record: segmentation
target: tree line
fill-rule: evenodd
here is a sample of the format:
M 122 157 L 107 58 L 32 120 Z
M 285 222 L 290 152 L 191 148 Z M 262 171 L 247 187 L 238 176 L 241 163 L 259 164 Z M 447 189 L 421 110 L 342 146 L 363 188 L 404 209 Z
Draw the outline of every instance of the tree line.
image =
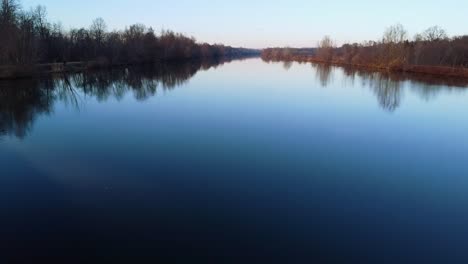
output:
M 438 66 L 456 68 L 468 68 L 468 35 L 461 36 L 449 37 L 445 30 L 437 26 L 432 27 L 419 34 L 410 39 L 409 34 L 401 24 L 397 24 L 388 28 L 384 33 L 382 38 L 377 41 L 366 41 L 362 43 L 346 43 L 339 47 L 335 43 L 329 36 L 326 36 L 320 41 L 315 49 L 309 49 L 309 53 L 304 53 L 304 49 L 278 48 L 266 49 L 262 51 L 262 57 L 267 60 L 318 61 L 332 63 L 338 63 L 354 65 L 360 65 L 400 70 L 413 66 Z
M 101 18 L 95 19 L 89 28 L 74 28 L 66 31 L 60 23 L 52 23 L 47 20 L 46 7 L 39 6 L 28 11 L 23 10 L 18 0 L 1 0 L 0 11 L 0 65 L 26 65 L 46 63 L 85 61 L 99 61 L 110 64 L 152 62 L 163 60 L 180 60 L 223 57 L 232 57 L 256 55 L 260 52 L 256 50 L 230 47 L 218 44 L 212 45 L 204 43 L 199 43 L 192 37 L 166 30 L 157 35 L 153 28 L 140 24 L 134 24 L 122 30 L 108 31 L 105 21 Z

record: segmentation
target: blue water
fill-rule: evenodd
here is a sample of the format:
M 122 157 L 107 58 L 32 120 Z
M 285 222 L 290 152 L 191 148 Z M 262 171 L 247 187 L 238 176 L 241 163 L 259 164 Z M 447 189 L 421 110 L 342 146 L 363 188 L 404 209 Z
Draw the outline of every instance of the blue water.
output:
M 365 72 L 323 65 L 266 63 L 257 58 L 215 65 L 161 65 L 148 69 L 123 69 L 34 80 L 0 81 L 0 263 L 38 263 L 42 261 L 69 263 L 194 263 L 200 261 L 222 263 L 466 263 L 468 258 L 468 89 L 464 80 L 446 80 L 421 76 Z

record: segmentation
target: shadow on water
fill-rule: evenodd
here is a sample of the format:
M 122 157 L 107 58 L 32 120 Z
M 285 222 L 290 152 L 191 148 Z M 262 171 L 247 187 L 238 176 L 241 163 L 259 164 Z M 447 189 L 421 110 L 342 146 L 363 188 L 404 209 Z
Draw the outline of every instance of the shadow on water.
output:
M 53 107 L 56 101 L 60 101 L 66 105 L 79 109 L 82 104 L 83 95 L 93 97 L 102 102 L 112 98 L 120 100 L 128 93 L 132 93 L 137 100 L 142 101 L 152 97 L 160 90 L 171 90 L 189 81 L 199 71 L 217 67 L 233 60 L 229 59 L 219 59 L 180 63 L 164 63 L 152 65 L 126 67 L 81 73 L 69 74 L 62 74 L 39 79 L 29 79 L 5 81 L 0 81 L 0 138 L 5 135 L 14 136 L 21 139 L 25 138 L 31 130 L 36 119 L 42 115 L 48 115 L 53 112 Z

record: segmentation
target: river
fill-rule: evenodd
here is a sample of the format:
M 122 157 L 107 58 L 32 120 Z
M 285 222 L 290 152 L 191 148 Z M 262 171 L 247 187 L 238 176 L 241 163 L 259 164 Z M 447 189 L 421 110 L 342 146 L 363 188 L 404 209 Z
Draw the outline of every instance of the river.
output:
M 468 82 L 411 75 L 381 73 L 321 65 L 290 63 L 266 63 L 258 58 L 222 63 L 190 63 L 124 68 L 35 79 L 0 82 L 0 261 L 61 261 L 65 263 L 82 263 L 87 261 L 144 263 L 148 260 L 165 260 L 160 263 L 189 263 L 197 260 L 221 263 L 387 263 L 458 263 L 468 259 L 468 92 Z

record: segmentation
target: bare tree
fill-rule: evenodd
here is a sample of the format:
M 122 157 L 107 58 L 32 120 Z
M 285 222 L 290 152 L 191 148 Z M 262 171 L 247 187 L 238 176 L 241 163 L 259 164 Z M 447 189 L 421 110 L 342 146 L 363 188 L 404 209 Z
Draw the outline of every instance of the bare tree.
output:
M 0 22 L 2 25 L 15 23 L 17 17 L 17 13 L 20 9 L 19 4 L 16 0 L 2 0 L 0 7 Z
M 99 43 L 102 43 L 104 38 L 104 35 L 107 29 L 107 26 L 103 18 L 96 18 L 95 21 L 94 19 L 90 28 L 90 31 L 95 40 Z
M 400 67 L 406 63 L 406 59 L 405 44 L 408 40 L 408 33 L 401 24 L 396 24 L 396 25 L 389 27 L 384 33 L 382 41 L 381 58 L 380 63 L 388 67 Z
M 443 40 L 448 38 L 446 31 L 438 26 L 433 26 L 424 31 L 421 35 L 422 40 L 425 41 L 434 41 Z
M 36 30 L 40 33 L 41 37 L 46 37 L 49 25 L 48 26 L 47 17 L 47 11 L 46 7 L 39 5 L 31 11 L 32 15 L 33 18 L 35 22 Z
M 384 33 L 383 39 L 383 43 L 401 43 L 407 40 L 408 40 L 408 34 L 405 28 L 401 24 L 397 24 L 387 28 L 387 29 Z
M 331 62 L 333 59 L 334 50 L 335 46 L 333 41 L 329 36 L 325 36 L 318 44 L 317 52 L 317 56 L 321 59 L 327 62 Z
M 14 63 L 16 52 L 16 46 L 15 39 L 18 31 L 16 27 L 17 23 L 19 8 L 19 3 L 15 0 L 2 0 L 0 7 L 0 63 L 6 64 L 10 63 Z

